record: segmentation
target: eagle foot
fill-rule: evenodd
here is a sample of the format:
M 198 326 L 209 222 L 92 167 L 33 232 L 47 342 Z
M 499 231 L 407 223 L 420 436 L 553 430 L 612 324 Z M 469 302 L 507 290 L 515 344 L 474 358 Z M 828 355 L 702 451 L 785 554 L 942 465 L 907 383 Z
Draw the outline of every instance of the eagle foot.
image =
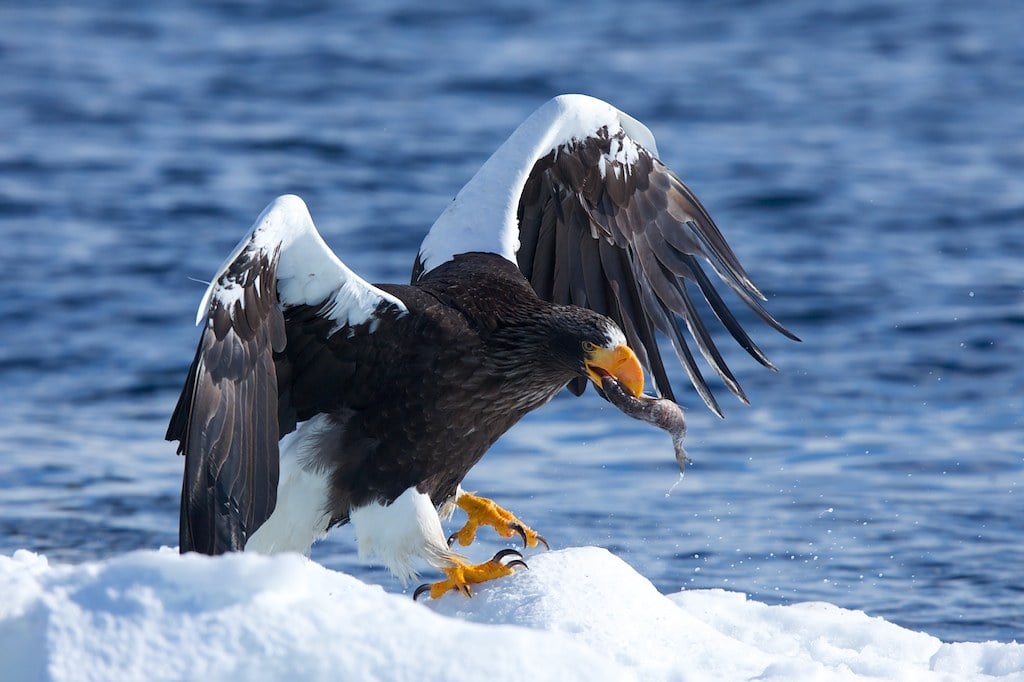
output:
M 431 584 L 423 584 L 414 591 L 413 598 L 415 602 L 425 592 L 429 592 L 431 599 L 436 600 L 449 591 L 459 591 L 468 597 L 472 596 L 472 585 L 492 580 L 514 574 L 513 568 L 517 566 L 528 568 L 527 564 L 522 560 L 522 554 L 513 549 L 503 549 L 495 554 L 489 561 L 474 565 L 467 564 L 457 560 L 452 560 L 454 565 L 450 567 L 441 569 L 448 578 Z M 519 557 L 506 563 L 502 561 L 510 556 Z
M 449 548 L 457 539 L 461 546 L 469 546 L 475 538 L 477 529 L 484 525 L 493 527 L 501 537 L 511 538 L 515 533 L 520 536 L 525 547 L 535 547 L 539 544 L 550 550 L 549 545 L 545 538 L 534 531 L 509 512 L 491 500 L 464 491 L 455 501 L 456 505 L 465 511 L 468 517 L 464 526 L 448 537 Z

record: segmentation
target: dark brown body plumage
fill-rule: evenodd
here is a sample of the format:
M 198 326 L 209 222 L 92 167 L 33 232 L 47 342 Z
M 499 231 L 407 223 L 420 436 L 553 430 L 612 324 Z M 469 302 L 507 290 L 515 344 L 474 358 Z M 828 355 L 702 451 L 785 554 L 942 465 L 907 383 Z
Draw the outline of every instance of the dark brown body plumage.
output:
M 316 467 L 331 472 L 331 525 L 347 522 L 350 509 L 375 501 L 390 502 L 412 485 L 431 496 L 436 505 L 442 503 L 495 441 L 528 412 L 548 402 L 567 382 L 583 373 L 581 339 L 604 340 L 609 320 L 588 310 L 551 304 L 538 298 L 514 264 L 492 254 L 466 254 L 438 268 L 413 285 L 377 285 L 406 304 L 408 313 L 386 317 L 372 333 L 349 337 L 344 330 L 328 337 L 333 324 L 318 314 L 317 307 L 297 306 L 284 311 L 288 339 L 283 351 L 274 355 L 278 383 L 280 433 L 285 436 L 299 422 L 327 412 L 332 427 L 322 435 Z

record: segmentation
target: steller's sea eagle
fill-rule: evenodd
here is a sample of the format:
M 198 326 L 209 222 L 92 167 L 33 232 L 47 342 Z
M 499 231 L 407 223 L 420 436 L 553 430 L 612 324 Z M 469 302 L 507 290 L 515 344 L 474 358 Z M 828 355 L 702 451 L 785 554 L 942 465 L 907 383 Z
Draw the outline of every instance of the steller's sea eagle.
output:
M 518 533 L 528 547 L 545 540 L 491 500 L 463 491 L 460 482 L 494 442 L 528 412 L 544 404 L 566 385 L 575 395 L 611 376 L 633 397 L 642 394 L 646 369 L 659 396 L 674 398 L 655 334 L 667 336 L 695 388 L 712 411 L 722 414 L 692 355 L 681 326 L 732 393 L 747 401 L 695 309 L 687 283 L 694 285 L 735 340 L 765 367 L 774 368 L 731 313 L 701 267 L 700 258 L 769 326 L 796 339 L 760 305 L 763 299 L 697 197 L 658 158 L 654 138 L 645 126 L 603 101 L 580 95 L 563 95 L 548 102 L 531 115 L 479 170 L 432 226 L 415 258 L 410 285 L 368 283 L 345 266 L 323 242 L 302 199 L 288 195 L 273 200 L 215 275 L 200 305 L 201 339 L 165 436 L 186 456 L 180 514 L 180 551 L 213 554 L 239 550 L 308 552 L 312 542 L 333 526 L 352 522 L 360 554 L 377 558 L 404 582 L 414 575 L 418 558 L 443 571 L 445 579 L 425 587 L 434 599 L 450 589 L 470 593 L 472 584 L 509 574 L 522 560 L 507 561 L 511 549 L 475 566 L 449 548 L 453 540 L 468 546 L 480 525 L 492 525 L 504 538 Z M 449 539 L 443 533 L 438 509 L 467 511 L 467 524 Z

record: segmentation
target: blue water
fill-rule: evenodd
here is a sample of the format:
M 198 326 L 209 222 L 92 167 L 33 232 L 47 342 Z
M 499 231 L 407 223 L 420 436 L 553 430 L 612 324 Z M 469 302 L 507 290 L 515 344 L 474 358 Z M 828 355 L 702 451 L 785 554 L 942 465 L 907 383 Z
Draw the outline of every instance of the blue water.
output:
M 206 279 L 271 197 L 289 191 L 303 196 L 328 240 L 349 266 L 373 281 L 405 281 L 422 234 L 463 183 L 524 117 L 554 93 L 583 92 L 610 100 L 652 127 L 665 159 L 703 199 L 782 321 L 805 339 L 797 345 L 744 318 L 781 372 L 766 372 L 723 338 L 726 354 L 754 404 L 747 408 L 720 392 L 728 419 L 713 418 L 687 388 L 691 466 L 680 486 L 666 434 L 626 418 L 595 397 L 562 396 L 509 433 L 467 478 L 467 487 L 498 498 L 557 545 L 607 545 L 665 590 L 723 587 L 776 603 L 824 599 L 951 640 L 1020 639 L 1024 630 L 1024 369 L 1024 6 L 1017 2 L 704 2 L 556 3 L 528 0 L 494 6 L 377 2 L 343 10 L 328 2 L 280 3 L 263 10 L 244 2 L 143 4 L 99 0 L 84 7 L 0 8 L 0 274 L 0 552 L 28 547 L 60 560 L 80 561 L 175 542 L 181 461 L 161 437 L 198 337 L 191 322 Z M 396 591 L 396 581 L 355 559 L 350 529 L 340 529 L 314 549 L 314 558 Z

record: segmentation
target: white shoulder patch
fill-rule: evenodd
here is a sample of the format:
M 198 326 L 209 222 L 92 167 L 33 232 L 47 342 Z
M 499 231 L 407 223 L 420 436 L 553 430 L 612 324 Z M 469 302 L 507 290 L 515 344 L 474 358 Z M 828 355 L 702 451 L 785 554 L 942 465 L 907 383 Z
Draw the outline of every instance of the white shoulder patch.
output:
M 549 101 L 532 114 L 485 163 L 435 222 L 421 245 L 419 256 L 426 272 L 462 253 L 477 251 L 495 253 L 515 263 L 519 245 L 517 215 L 521 192 L 536 161 L 563 145 L 591 137 L 604 127 L 613 136 L 624 130 L 626 139 L 612 149 L 609 160 L 623 162 L 637 159 L 637 143 L 656 156 L 657 152 L 654 137 L 644 125 L 605 102 L 585 95 L 562 95 Z
M 610 163 L 615 173 L 620 173 L 622 168 L 629 168 L 638 161 L 640 152 L 635 142 L 628 135 L 621 138 L 613 137 L 610 141 L 610 150 L 599 158 L 599 166 L 601 177 L 605 178 Z
M 337 322 L 338 327 L 363 323 L 372 318 L 381 303 L 387 303 L 404 313 L 408 310 L 402 301 L 365 281 L 343 264 L 325 243 L 314 225 L 303 199 L 293 195 L 283 195 L 271 202 L 259 216 L 249 233 L 241 240 L 216 273 L 200 304 L 196 324 L 202 322 L 214 297 L 227 308 L 243 301 L 243 287 L 225 277 L 234 262 L 244 255 L 270 260 L 277 258 L 277 291 L 281 305 L 317 305 L 325 302 L 329 317 Z

